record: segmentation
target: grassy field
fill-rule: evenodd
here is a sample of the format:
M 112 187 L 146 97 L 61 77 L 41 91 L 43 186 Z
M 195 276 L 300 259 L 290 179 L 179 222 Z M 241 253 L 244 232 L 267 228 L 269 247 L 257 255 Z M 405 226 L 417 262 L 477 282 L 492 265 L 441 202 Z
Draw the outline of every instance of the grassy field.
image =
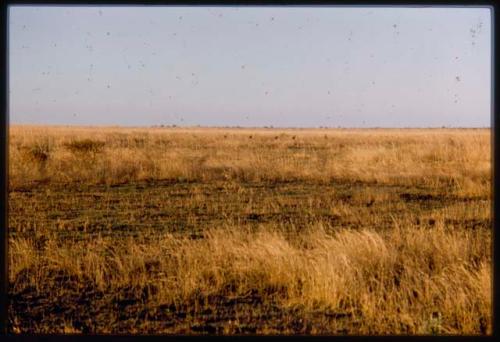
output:
M 46 333 L 315 334 L 491 334 L 492 317 L 491 260 L 491 135 L 488 129 L 317 129 L 313 130 L 166 128 L 90 128 L 11 126 L 9 141 L 9 223 L 10 331 Z

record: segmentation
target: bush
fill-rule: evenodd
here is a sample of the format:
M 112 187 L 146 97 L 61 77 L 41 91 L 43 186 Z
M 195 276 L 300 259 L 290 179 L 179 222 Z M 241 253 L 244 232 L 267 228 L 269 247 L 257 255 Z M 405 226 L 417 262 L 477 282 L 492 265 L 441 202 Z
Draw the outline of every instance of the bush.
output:
M 102 151 L 105 144 L 104 142 L 90 139 L 86 138 L 88 139 L 78 140 L 63 144 L 67 149 L 76 154 L 93 154 L 98 153 Z
M 26 160 L 36 163 L 43 164 L 49 159 L 50 155 L 50 146 L 47 140 L 43 142 L 38 143 L 28 146 L 23 146 L 20 148 L 23 155 Z

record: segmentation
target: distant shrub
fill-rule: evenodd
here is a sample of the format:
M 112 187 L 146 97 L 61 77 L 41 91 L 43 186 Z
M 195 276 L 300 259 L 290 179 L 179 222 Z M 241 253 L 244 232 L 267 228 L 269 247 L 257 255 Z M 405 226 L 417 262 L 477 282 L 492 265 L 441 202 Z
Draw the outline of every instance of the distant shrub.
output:
M 44 164 L 49 159 L 51 150 L 48 140 L 44 140 L 28 146 L 21 146 L 20 148 L 23 155 L 24 159 L 32 162 L 40 164 Z
M 31 147 L 27 147 L 23 148 L 25 158 L 33 162 L 39 163 L 43 163 L 47 161 L 48 160 L 50 155 L 48 151 L 38 147 L 39 146 L 33 146 Z
M 141 138 L 135 137 L 134 139 L 133 137 L 133 142 L 136 148 L 137 147 L 144 147 L 146 143 L 146 139 L 145 138 Z
M 47 138 L 43 140 L 27 145 L 21 145 L 19 148 L 21 159 L 34 173 L 30 173 L 34 180 L 40 177 L 44 178 L 47 176 L 46 171 L 50 160 L 51 154 L 51 146 Z
M 81 140 L 75 140 L 64 144 L 65 148 L 76 154 L 94 154 L 98 153 L 102 151 L 105 144 L 105 142 L 89 139 L 88 138 Z

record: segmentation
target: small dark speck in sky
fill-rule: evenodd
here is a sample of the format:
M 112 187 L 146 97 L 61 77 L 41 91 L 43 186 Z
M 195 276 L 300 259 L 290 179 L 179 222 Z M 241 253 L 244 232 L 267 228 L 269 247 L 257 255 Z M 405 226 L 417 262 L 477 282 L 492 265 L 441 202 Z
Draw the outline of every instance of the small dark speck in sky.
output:
M 182 20 L 184 18 L 181 16 L 179 16 L 179 20 Z
M 245 69 L 245 65 L 241 65 L 241 69 Z
M 269 20 L 274 21 L 274 17 L 270 17 L 272 18 Z
M 393 24 L 393 28 L 397 28 L 397 24 Z
M 107 32 L 108 37 L 110 34 L 110 32 Z
M 73 115 L 75 118 L 77 114 L 75 113 Z
M 457 79 L 455 80 L 459 82 L 460 81 L 460 77 L 458 76 L 457 75 L 455 79 Z
M 108 89 L 111 88 L 109 84 L 107 86 Z
M 266 90 L 265 95 L 268 95 L 268 91 L 267 92 Z
M 24 26 L 21 28 L 26 29 L 26 25 L 22 25 Z

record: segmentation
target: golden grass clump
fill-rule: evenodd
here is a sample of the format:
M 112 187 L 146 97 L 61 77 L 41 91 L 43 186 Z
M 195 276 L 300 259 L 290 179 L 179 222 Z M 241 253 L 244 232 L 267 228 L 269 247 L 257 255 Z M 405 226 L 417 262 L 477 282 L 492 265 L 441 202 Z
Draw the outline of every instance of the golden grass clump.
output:
M 288 236 L 277 229 L 266 227 L 253 231 L 230 226 L 208 230 L 201 241 L 166 233 L 156 240 L 146 243 L 127 238 L 118 244 L 111 238 L 99 238 L 86 245 L 67 246 L 47 245 L 43 253 L 37 255 L 31 242 L 27 240 L 11 240 L 12 258 L 16 260 L 9 277 L 14 281 L 23 270 L 37 270 L 31 280 L 33 285 L 51 282 L 45 276 L 49 270 L 57 270 L 68 278 L 74 277 L 82 282 L 91 282 L 100 291 L 111 293 L 126 287 L 133 288 L 132 297 L 140 298 L 143 291 L 152 291 L 143 305 L 178 305 L 191 302 L 195 297 L 202 301 L 218 295 L 237 298 L 251 293 L 285 308 L 302 307 L 307 313 L 319 310 L 344 314 L 350 318 L 350 322 L 331 322 L 326 326 L 318 325 L 317 329 L 334 329 L 343 324 L 356 326 L 356 334 L 429 334 L 433 333 L 472 334 L 491 331 L 491 285 L 490 248 L 474 244 L 475 234 L 448 230 L 444 227 L 421 229 L 414 227 L 397 227 L 384 234 L 368 230 L 343 230 L 330 234 L 319 224 L 296 236 Z M 192 315 L 218 304 L 205 302 Z M 432 326 L 431 318 L 438 314 L 440 318 L 439 326 Z

